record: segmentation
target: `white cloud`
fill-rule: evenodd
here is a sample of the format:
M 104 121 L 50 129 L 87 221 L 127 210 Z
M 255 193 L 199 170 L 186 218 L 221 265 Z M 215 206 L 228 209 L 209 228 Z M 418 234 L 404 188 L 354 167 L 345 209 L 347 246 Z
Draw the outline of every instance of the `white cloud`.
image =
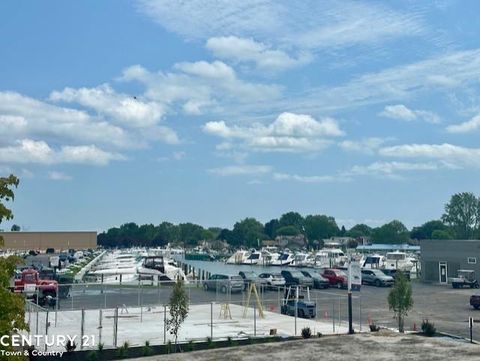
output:
M 312 61 L 312 56 L 308 53 L 304 52 L 300 54 L 298 58 L 290 57 L 286 52 L 279 50 L 275 50 L 264 44 L 256 41 L 250 38 L 241 38 L 234 36 L 229 36 L 225 37 L 213 37 L 207 40 L 206 46 L 216 57 L 231 60 L 237 63 L 251 62 L 256 64 L 257 68 L 264 70 L 280 70 L 302 65 Z
M 361 153 L 372 155 L 376 153 L 374 152 L 387 141 L 392 138 L 384 138 L 373 137 L 369 138 L 363 139 L 359 141 L 346 140 L 339 143 L 340 148 L 348 152 Z
M 124 94 L 116 93 L 107 83 L 94 88 L 83 88 L 75 89 L 67 87 L 62 91 L 53 91 L 50 95 L 49 99 L 56 102 L 60 101 L 68 103 L 76 103 L 88 108 L 94 109 L 99 114 L 109 117 L 112 121 L 117 122 L 129 127 L 147 127 L 157 124 L 161 119 L 165 112 L 162 105 L 157 102 L 146 101 L 142 101 L 135 97 Z
M 436 170 L 440 167 L 435 163 L 420 163 L 398 162 L 375 162 L 366 166 L 362 166 L 358 165 L 351 168 L 347 173 L 351 175 L 371 175 L 390 176 L 395 175 L 400 172 L 419 171 L 427 171 Z
M 48 174 L 48 178 L 52 180 L 61 181 L 67 181 L 72 180 L 72 177 L 69 175 L 62 172 L 56 171 L 50 171 Z
M 422 110 L 413 110 L 408 108 L 402 104 L 392 105 L 385 106 L 384 110 L 380 114 L 380 115 L 394 119 L 397 119 L 405 121 L 411 121 L 420 119 L 430 123 L 439 123 L 440 121 L 439 117 L 434 113 Z
M 276 120 L 267 125 L 257 123 L 250 126 L 238 126 L 234 125 L 230 126 L 223 121 L 214 121 L 206 123 L 203 128 L 204 132 L 229 140 L 227 143 L 222 143 L 222 149 L 226 146 L 230 149 L 234 146 L 232 142 L 236 140 L 240 142 L 240 145 L 250 150 L 277 151 L 305 151 L 321 149 L 329 144 L 328 138 L 337 137 L 344 135 L 337 122 L 331 118 L 326 118 L 317 121 L 309 115 L 289 113 L 283 113 L 278 116 Z
M 274 173 L 273 178 L 278 181 L 296 181 L 304 183 L 318 183 L 350 181 L 351 178 L 332 175 L 327 175 L 317 176 L 319 175 L 311 176 L 306 176 L 294 174 L 282 173 Z
M 138 0 L 139 9 L 168 30 L 190 39 L 207 39 L 212 37 L 233 36 L 246 38 L 255 37 L 262 41 L 269 39 L 276 44 L 307 49 L 339 48 L 362 44 L 377 44 L 403 36 L 425 36 L 425 27 L 420 19 L 421 14 L 411 10 L 408 14 L 394 11 L 378 3 L 364 3 L 352 1 L 321 1 L 283 2 L 274 0 L 215 1 L 200 1 L 173 2 L 166 0 Z
M 480 115 L 476 115 L 476 116 L 469 120 L 465 122 L 458 124 L 450 125 L 446 128 L 447 132 L 452 133 L 466 133 L 474 131 L 480 128 Z
M 390 157 L 405 158 L 428 159 L 434 159 L 442 162 L 442 165 L 447 167 L 454 168 L 465 167 L 469 166 L 480 167 L 480 148 L 469 148 L 446 143 L 442 144 L 407 144 L 381 148 L 379 151 L 379 155 Z
M 61 146 L 60 149 L 53 149 L 44 141 L 37 141 L 29 139 L 24 139 L 15 142 L 15 144 L 10 146 L 0 147 L 0 162 L 5 163 L 20 163 L 25 164 L 29 163 L 44 164 L 54 164 L 65 163 L 95 165 L 106 165 L 113 160 L 121 160 L 125 159 L 122 155 L 105 151 L 93 145 L 73 146 Z
M 220 176 L 227 176 L 248 175 L 259 175 L 266 174 L 271 172 L 273 168 L 267 165 L 247 165 L 236 165 L 210 169 L 209 172 Z
M 126 131 L 103 120 L 94 118 L 85 112 L 79 110 L 55 106 L 14 92 L 0 92 L 0 130 L 8 130 L 9 138 L 13 140 L 27 137 L 36 138 L 48 138 L 63 142 L 85 142 L 101 144 L 119 147 L 136 147 L 134 139 Z
M 188 114 L 219 113 L 226 111 L 231 112 L 241 106 L 253 109 L 267 102 L 280 97 L 282 88 L 278 85 L 249 82 L 239 78 L 233 68 L 220 61 L 209 62 L 203 61 L 196 62 L 182 62 L 174 65 L 175 72 L 164 72 L 152 73 L 138 65 L 125 69 L 120 80 L 129 82 L 138 81 L 146 87 L 144 97 L 169 106 L 179 105 L 184 112 Z

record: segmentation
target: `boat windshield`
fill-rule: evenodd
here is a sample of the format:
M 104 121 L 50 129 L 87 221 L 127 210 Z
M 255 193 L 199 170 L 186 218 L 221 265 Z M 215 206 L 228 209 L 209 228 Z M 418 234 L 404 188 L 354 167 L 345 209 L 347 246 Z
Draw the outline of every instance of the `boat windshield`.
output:
M 404 260 L 406 259 L 406 255 L 403 253 L 387 253 L 387 259 L 389 260 L 393 260 L 395 261 L 400 260 Z

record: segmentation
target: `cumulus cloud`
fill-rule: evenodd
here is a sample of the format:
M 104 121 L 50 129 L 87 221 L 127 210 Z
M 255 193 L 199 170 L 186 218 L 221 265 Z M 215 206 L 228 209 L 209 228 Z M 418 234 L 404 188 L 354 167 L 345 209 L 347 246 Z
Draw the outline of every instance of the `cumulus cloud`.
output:
M 422 120 L 431 123 L 440 123 L 440 118 L 434 113 L 422 110 L 413 110 L 408 108 L 402 104 L 392 105 L 385 106 L 384 110 L 379 114 L 389 118 L 401 120 L 405 121 Z
M 450 125 L 446 128 L 447 132 L 452 133 L 468 133 L 476 130 L 480 128 L 480 115 L 476 115 L 476 116 L 469 120 L 465 122 L 458 124 Z
M 132 66 L 124 70 L 120 80 L 129 82 L 134 81 L 140 82 L 146 88 L 144 94 L 148 99 L 173 107 L 179 105 L 184 112 L 188 114 L 216 113 L 220 113 L 226 109 L 230 111 L 241 106 L 254 108 L 257 104 L 278 98 L 281 94 L 282 87 L 274 84 L 265 84 L 246 81 L 240 78 L 232 67 L 220 61 L 207 62 L 202 60 L 195 62 L 181 62 L 174 65 L 172 72 L 151 72 L 139 65 Z
M 371 137 L 357 141 L 350 140 L 346 140 L 339 143 L 339 147 L 344 150 L 349 152 L 362 153 L 371 155 L 375 154 L 376 150 L 382 146 L 385 142 L 389 140 L 389 139 L 375 137 Z
M 267 165 L 247 165 L 236 165 L 210 169 L 209 172 L 220 176 L 228 176 L 249 175 L 259 175 L 266 174 L 271 172 L 273 168 Z
M 348 181 L 351 179 L 347 177 L 341 177 L 334 175 L 321 175 L 307 176 L 295 174 L 281 173 L 274 173 L 273 179 L 279 181 L 295 181 L 305 183 L 316 183 L 337 182 Z
M 104 84 L 97 87 L 73 89 L 68 87 L 61 91 L 53 91 L 50 95 L 49 99 L 56 102 L 75 103 L 94 110 L 100 114 L 109 117 L 115 122 L 119 122 L 124 125 L 130 127 L 147 127 L 157 124 L 165 113 L 164 107 L 157 102 L 147 101 L 141 101 L 136 97 L 118 93 L 113 90 L 109 84 Z
M 72 177 L 69 175 L 62 172 L 56 171 L 50 171 L 48 174 L 48 178 L 52 180 L 59 181 L 67 181 L 72 180 Z
M 255 63 L 256 67 L 263 70 L 280 70 L 290 68 L 308 63 L 312 60 L 312 56 L 307 52 L 303 52 L 296 58 L 289 56 L 286 52 L 279 50 L 275 50 L 264 44 L 256 41 L 250 38 L 241 38 L 234 36 L 225 36 L 223 37 L 213 37 L 207 40 L 206 46 L 216 57 L 230 60 L 237 63 Z
M 95 142 L 121 147 L 134 147 L 135 143 L 130 135 L 121 128 L 99 119 L 95 119 L 84 111 L 56 106 L 13 92 L 0 92 L 0 130 L 8 130 L 9 139 L 20 139 L 26 137 L 48 137 L 56 140 L 80 142 Z
M 300 151 L 317 150 L 322 148 L 329 144 L 328 138 L 337 137 L 344 135 L 337 122 L 331 118 L 325 118 L 320 120 L 316 120 L 309 115 L 289 113 L 286 112 L 281 114 L 271 123 L 267 125 L 257 123 L 250 126 L 227 125 L 225 121 L 212 121 L 205 124 L 203 128 L 204 132 L 226 139 L 228 142 L 223 144 L 229 148 L 233 147 L 232 142 L 239 141 L 241 145 L 248 149 L 268 151 Z
M 427 159 L 434 159 L 442 162 L 443 165 L 449 167 L 454 168 L 470 166 L 480 167 L 480 148 L 471 148 L 449 144 L 450 143 L 445 143 L 441 144 L 407 144 L 381 148 L 379 151 L 380 155 L 388 157 Z
M 62 146 L 58 149 L 51 148 L 45 141 L 37 141 L 30 139 L 17 140 L 14 145 L 8 146 L 0 147 L 0 162 L 5 163 L 19 163 L 26 164 L 30 163 L 47 164 L 52 164 L 69 163 L 76 164 L 95 165 L 99 166 L 106 165 L 113 160 L 121 160 L 126 159 L 121 154 L 108 152 L 101 149 L 93 145 L 73 146 Z

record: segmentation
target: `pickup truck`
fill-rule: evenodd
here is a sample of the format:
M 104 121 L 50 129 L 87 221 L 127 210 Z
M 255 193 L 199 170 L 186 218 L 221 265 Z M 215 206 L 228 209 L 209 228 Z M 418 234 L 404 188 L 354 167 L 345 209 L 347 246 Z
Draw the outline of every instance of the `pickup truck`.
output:
M 24 293 L 27 298 L 33 298 L 34 302 L 38 302 L 39 305 L 54 305 L 56 301 L 58 286 L 58 282 L 54 280 L 41 279 L 37 270 L 31 269 L 26 269 L 22 271 L 20 278 L 14 280 L 14 292 L 19 293 Z
M 324 269 L 321 275 L 325 278 L 328 279 L 331 286 L 335 286 L 339 288 L 347 288 L 348 284 L 348 276 L 342 270 L 334 269 Z

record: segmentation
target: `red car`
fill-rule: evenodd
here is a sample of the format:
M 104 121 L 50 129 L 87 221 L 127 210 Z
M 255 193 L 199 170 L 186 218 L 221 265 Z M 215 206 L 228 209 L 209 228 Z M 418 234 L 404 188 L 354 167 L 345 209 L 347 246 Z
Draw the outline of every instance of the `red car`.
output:
M 348 281 L 348 277 L 342 270 L 334 269 L 324 269 L 322 273 L 323 277 L 328 279 L 330 285 L 332 286 L 336 286 L 339 288 L 343 288 L 347 287 Z

